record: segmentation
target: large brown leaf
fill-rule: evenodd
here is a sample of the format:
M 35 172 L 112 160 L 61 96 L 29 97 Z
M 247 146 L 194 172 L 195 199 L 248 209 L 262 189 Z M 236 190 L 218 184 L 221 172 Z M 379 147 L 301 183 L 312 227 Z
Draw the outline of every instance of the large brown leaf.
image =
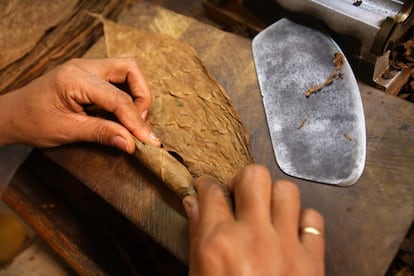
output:
M 170 187 L 183 197 L 183 190 L 177 191 L 183 185 L 182 181 L 167 180 L 162 172 L 171 171 L 178 161 L 182 162 L 192 176 L 209 175 L 214 177 L 224 184 L 240 169 L 253 161 L 251 153 L 248 145 L 247 132 L 240 121 L 238 114 L 231 105 L 229 98 L 223 88 L 210 75 L 192 47 L 172 37 L 161 34 L 143 32 L 136 29 L 109 21 L 104 21 L 104 27 L 108 57 L 135 57 L 141 65 L 153 96 L 153 103 L 148 116 L 148 121 L 154 131 L 162 141 L 164 148 L 150 151 L 143 150 L 138 156 L 146 164 L 151 163 L 150 169 L 157 174 L 166 182 L 171 182 Z M 167 151 L 177 158 L 169 162 L 163 157 Z M 138 143 L 137 147 L 148 147 Z M 185 184 L 191 186 L 192 182 Z

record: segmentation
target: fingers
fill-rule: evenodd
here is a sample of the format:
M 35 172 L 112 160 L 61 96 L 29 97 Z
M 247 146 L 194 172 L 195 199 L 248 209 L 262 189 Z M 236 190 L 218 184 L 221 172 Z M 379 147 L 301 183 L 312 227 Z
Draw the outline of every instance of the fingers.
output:
M 151 95 L 143 77 L 134 59 L 79 60 L 71 60 L 57 72 L 57 83 L 63 83 L 67 82 L 68 76 L 77 75 L 76 82 L 68 84 L 73 88 L 62 90 L 70 92 L 64 92 L 63 98 L 69 98 L 69 106 L 76 106 L 74 105 L 93 103 L 110 112 L 114 113 L 121 123 L 124 126 L 136 137 L 140 140 L 148 144 L 156 146 L 160 146 L 160 142 L 144 120 L 151 102 Z M 140 108 L 137 108 L 131 96 L 116 87 L 107 81 L 125 81 L 126 78 L 129 83 L 133 94 L 140 99 Z M 122 137 L 128 141 L 131 138 L 127 136 Z M 115 137 L 108 137 L 100 140 L 107 140 Z M 127 148 L 133 150 L 134 146 Z M 70 103 L 71 100 L 76 103 Z M 76 108 L 72 109 L 77 112 Z M 69 93 L 68 97 L 65 93 Z
M 128 73 L 127 80 L 131 91 L 131 95 L 134 97 L 134 101 L 138 109 L 143 112 L 148 110 L 151 104 L 152 100 L 150 90 L 142 72 L 139 68 L 137 62 L 134 62 L 131 67 L 130 71 Z
M 160 142 L 150 128 L 145 122 L 136 108 L 130 96 L 109 83 L 97 80 L 95 84 L 88 81 L 84 83 L 84 88 L 90 101 L 110 112 L 114 113 L 121 123 L 136 137 L 140 140 L 151 145 L 159 146 Z M 85 99 L 77 99 L 81 101 Z
M 201 227 L 209 228 L 212 227 L 217 223 L 231 219 L 233 219 L 230 200 L 227 193 L 224 189 L 215 179 L 206 176 L 202 176 L 197 179 L 195 183 L 195 187 L 197 192 L 198 198 L 198 216 Z
M 255 233 L 258 247 L 260 242 L 257 237 L 263 238 L 267 254 L 273 250 L 268 251 L 268 245 L 273 249 L 277 245 L 286 248 L 282 249 L 275 249 L 278 257 L 282 252 L 288 252 L 302 259 L 303 263 L 310 265 L 309 270 L 318 271 L 318 275 L 323 275 L 324 267 L 324 237 L 319 235 L 318 231 L 324 232 L 323 218 L 316 210 L 306 209 L 300 214 L 300 197 L 298 187 L 292 182 L 285 180 L 276 181 L 272 184 L 270 174 L 266 168 L 256 165 L 250 165 L 243 169 L 229 182 L 229 190 L 234 193 L 235 211 L 234 215 L 227 195 L 222 188 L 214 179 L 207 177 L 202 177 L 197 180 L 196 187 L 198 194 L 198 203 L 196 197 L 188 196 L 182 200 L 190 223 L 190 237 L 191 243 L 198 240 L 202 240 L 206 237 L 217 237 L 223 229 L 229 229 L 230 236 L 226 236 L 225 240 L 231 239 L 233 235 L 249 233 L 245 237 Z M 243 238 L 237 238 L 237 247 L 243 243 Z M 256 246 L 249 243 L 249 247 L 253 252 Z M 270 231 L 273 226 L 275 231 Z M 300 233 L 298 229 L 303 229 Z M 224 240 L 220 240 L 221 245 Z
M 294 183 L 287 180 L 279 180 L 274 182 L 272 192 L 272 199 L 271 203 L 272 213 L 272 221 L 276 228 L 284 235 L 296 236 L 299 225 L 300 207 L 300 196 L 299 191 L 297 187 Z
M 249 165 L 242 170 L 229 182 L 230 190 L 234 191 L 235 203 L 235 213 L 237 220 L 245 220 L 253 223 L 266 222 L 270 222 L 270 208 L 271 186 L 271 177 L 268 171 L 265 167 L 258 165 Z
M 143 112 L 148 110 L 152 101 L 150 90 L 138 62 L 135 58 L 110 58 L 112 59 L 98 60 L 88 60 L 87 62 L 93 64 L 98 70 L 97 74 L 104 80 L 115 83 L 122 83 L 127 82 L 130 89 L 130 93 L 133 98 L 140 115 Z M 101 65 L 103 61 L 105 64 Z
M 132 136 L 126 128 L 119 124 L 111 121 L 100 118 L 94 117 L 90 117 L 86 115 L 80 114 L 75 114 L 72 121 L 77 123 L 73 127 L 76 131 L 76 135 L 73 140 L 80 141 L 84 141 L 95 142 L 106 145 L 115 147 L 119 149 L 128 153 L 132 153 L 135 148 L 135 144 Z
M 304 229 L 305 227 L 309 227 L 311 231 L 307 233 L 302 231 L 300 233 L 300 239 L 305 249 L 313 256 L 319 261 L 319 263 L 323 264 L 324 258 L 324 248 L 325 240 L 323 235 L 324 231 L 324 220 L 321 214 L 315 210 L 311 209 L 304 209 L 302 212 L 300 221 L 299 225 L 300 229 Z M 319 235 L 318 230 L 320 233 Z

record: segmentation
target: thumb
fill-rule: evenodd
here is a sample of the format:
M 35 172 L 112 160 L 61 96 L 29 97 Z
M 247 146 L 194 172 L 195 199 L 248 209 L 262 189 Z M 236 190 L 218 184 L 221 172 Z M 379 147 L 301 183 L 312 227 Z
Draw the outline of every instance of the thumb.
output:
M 135 144 L 132 136 L 126 128 L 119 124 L 115 122 L 96 117 L 82 116 L 83 122 L 76 127 L 76 131 L 77 135 L 75 135 L 78 141 L 86 141 L 93 142 L 115 147 L 123 151 L 128 153 L 132 153 L 135 149 Z

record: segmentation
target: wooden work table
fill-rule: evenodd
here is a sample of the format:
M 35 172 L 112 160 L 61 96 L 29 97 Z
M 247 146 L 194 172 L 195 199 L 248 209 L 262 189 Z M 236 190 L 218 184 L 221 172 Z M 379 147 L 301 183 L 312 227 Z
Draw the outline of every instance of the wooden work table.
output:
M 365 170 L 359 181 L 351 187 L 337 187 L 293 179 L 300 187 L 303 207 L 311 207 L 320 211 L 326 218 L 326 275 L 381 275 L 386 272 L 414 218 L 414 104 L 386 94 L 360 82 L 360 88 L 364 107 L 367 132 L 367 158 Z M 112 206 L 139 229 L 183 262 L 188 262 L 187 222 L 179 199 L 136 160 L 119 151 L 102 146 L 81 143 L 42 151 L 39 155 L 43 155 L 69 173 Z M 194 47 L 210 72 L 226 90 L 250 134 L 250 144 L 257 163 L 266 165 L 274 178 L 290 178 L 281 172 L 275 161 L 253 62 L 250 40 L 219 30 L 213 27 L 144 2 L 129 8 L 119 17 L 119 22 L 133 26 L 143 30 L 167 33 Z M 24 176 L 19 176 L 4 194 L 4 200 L 14 207 L 20 199 L 16 194 L 21 187 Z M 105 47 L 102 39 L 91 48 L 85 57 L 105 57 Z M 55 249 L 63 242 L 58 238 L 50 241 Z M 64 257 L 72 264 L 76 263 L 76 259 L 68 253 Z M 32 219 L 26 214 L 26 220 L 33 225 L 42 219 Z M 89 271 L 84 266 L 81 271 Z

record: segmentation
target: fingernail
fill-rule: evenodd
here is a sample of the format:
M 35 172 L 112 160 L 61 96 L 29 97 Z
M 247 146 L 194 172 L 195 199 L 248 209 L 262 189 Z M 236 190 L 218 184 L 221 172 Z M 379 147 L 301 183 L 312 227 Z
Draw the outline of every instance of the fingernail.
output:
M 190 195 L 183 198 L 183 204 L 185 211 L 187 214 L 188 215 L 190 214 L 192 209 L 194 208 L 195 204 L 197 204 L 197 199 L 195 197 Z
M 151 131 L 150 134 L 150 138 L 155 141 L 160 142 L 160 141 L 153 131 Z
M 144 120 L 145 121 L 147 117 L 148 113 L 148 110 L 146 110 L 142 112 L 141 115 L 142 120 Z
M 128 151 L 128 145 L 126 139 L 121 136 L 116 136 L 112 138 L 111 142 L 112 146 L 113 146 L 124 151 Z
M 193 207 L 194 198 L 191 196 L 187 196 L 183 198 L 182 202 L 187 215 L 188 216 L 189 216 Z

